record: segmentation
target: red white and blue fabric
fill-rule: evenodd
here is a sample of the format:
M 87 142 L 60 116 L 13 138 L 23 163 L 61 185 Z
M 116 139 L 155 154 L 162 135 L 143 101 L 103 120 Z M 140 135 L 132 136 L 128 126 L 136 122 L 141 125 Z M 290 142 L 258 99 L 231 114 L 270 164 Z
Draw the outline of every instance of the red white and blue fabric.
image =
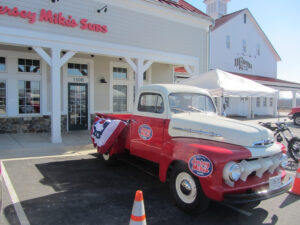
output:
M 109 150 L 117 139 L 118 136 L 123 130 L 127 125 L 127 123 L 123 121 L 119 120 L 114 120 L 96 117 L 95 121 L 92 127 L 91 136 L 91 138 L 93 142 L 95 147 L 97 147 L 98 151 L 98 152 L 103 154 L 109 152 Z

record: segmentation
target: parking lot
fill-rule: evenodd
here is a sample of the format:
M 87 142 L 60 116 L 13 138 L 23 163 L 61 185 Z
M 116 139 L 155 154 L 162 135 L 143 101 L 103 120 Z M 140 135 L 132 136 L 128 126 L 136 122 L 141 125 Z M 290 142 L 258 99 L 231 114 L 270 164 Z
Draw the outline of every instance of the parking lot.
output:
M 178 209 L 174 206 L 166 184 L 162 184 L 155 178 L 121 161 L 116 167 L 106 167 L 99 159 L 92 155 L 74 156 L 43 158 L 20 160 L 13 160 L 4 162 L 5 169 L 11 180 L 13 190 L 9 190 L 5 187 L 3 191 L 3 199 L 2 220 L 3 224 L 20 224 L 18 217 L 25 221 L 20 212 L 16 213 L 15 208 L 12 203 L 11 196 L 14 190 L 20 202 L 20 207 L 28 221 L 31 225 L 65 224 L 128 224 L 132 208 L 135 191 L 139 189 L 143 190 L 147 220 L 147 224 L 266 224 L 298 224 L 300 202 L 299 197 L 291 194 L 286 194 L 263 202 L 254 209 L 240 208 L 245 211 L 240 212 L 217 203 L 212 203 L 209 209 L 204 213 L 196 215 L 188 215 Z M 293 176 L 296 165 L 288 173 Z M 246 211 L 252 215 L 245 215 Z
M 289 193 L 264 201 L 254 208 L 244 207 L 233 208 L 212 201 L 208 210 L 202 214 L 190 215 L 182 212 L 173 204 L 167 184 L 160 183 L 158 179 L 125 162 L 120 162 L 115 166 L 110 167 L 106 166 L 93 154 L 74 154 L 69 155 L 3 160 L 2 173 L 6 173 L 11 185 L 7 181 L 3 185 L 3 199 L 1 213 L 1 224 L 7 225 L 32 224 L 30 225 L 65 224 L 79 225 L 86 224 L 107 224 L 112 225 L 129 224 L 130 217 L 136 190 L 143 190 L 144 196 L 147 224 L 151 225 L 170 224 L 277 224 L 299 224 L 300 197 Z M 287 171 L 289 176 L 294 176 L 298 165 L 291 160 Z M 300 137 L 300 129 L 289 123 L 295 133 Z

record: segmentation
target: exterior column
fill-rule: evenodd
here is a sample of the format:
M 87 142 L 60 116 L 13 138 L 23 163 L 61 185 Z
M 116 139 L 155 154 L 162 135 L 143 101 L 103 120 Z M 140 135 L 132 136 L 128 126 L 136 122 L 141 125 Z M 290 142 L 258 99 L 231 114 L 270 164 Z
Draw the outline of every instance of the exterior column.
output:
M 274 98 L 273 101 L 274 99 L 273 110 L 273 115 L 275 118 L 278 114 L 278 106 L 279 92 L 277 92 L 274 94 Z
M 223 97 L 219 97 L 218 111 L 219 115 L 222 116 L 223 108 Z
M 61 133 L 61 84 L 60 77 L 61 79 L 60 68 L 60 55 L 61 49 L 57 48 L 53 48 L 51 49 L 52 55 L 51 78 L 51 93 L 52 97 L 51 101 L 52 105 L 51 110 L 51 142 L 54 143 L 60 143 L 62 142 Z
M 296 100 L 296 93 L 298 92 L 293 91 L 293 95 L 292 106 L 294 109 L 297 105 Z
M 248 97 L 248 113 L 247 117 L 248 119 L 252 118 L 252 110 L 253 112 L 252 107 L 252 97 Z
M 139 90 L 143 85 L 143 74 L 145 70 L 144 69 L 144 60 L 139 58 L 136 61 L 136 68 L 135 85 L 135 92 L 137 97 L 137 94 Z

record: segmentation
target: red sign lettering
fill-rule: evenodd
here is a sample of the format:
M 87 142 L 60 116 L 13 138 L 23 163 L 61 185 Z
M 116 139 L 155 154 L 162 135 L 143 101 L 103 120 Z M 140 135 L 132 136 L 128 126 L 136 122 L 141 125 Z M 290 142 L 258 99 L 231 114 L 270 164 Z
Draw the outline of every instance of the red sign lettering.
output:
M 79 25 L 75 19 L 70 15 L 69 14 L 66 18 L 62 12 L 57 13 L 53 13 L 52 10 L 41 9 L 39 17 L 39 22 L 47 22 L 52 24 L 56 24 L 62 26 L 74 28 L 78 26 L 79 26 Z M 29 24 L 33 24 L 36 22 L 37 14 L 30 11 L 23 10 L 19 11 L 20 10 L 16 7 L 12 8 L 12 9 L 7 6 L 0 6 L 0 15 L 4 15 L 7 14 L 8 16 L 19 17 L 23 19 L 28 19 Z M 85 30 L 89 30 L 94 32 L 107 33 L 108 29 L 106 25 L 102 25 L 88 22 L 88 19 L 83 18 L 80 21 L 80 29 Z

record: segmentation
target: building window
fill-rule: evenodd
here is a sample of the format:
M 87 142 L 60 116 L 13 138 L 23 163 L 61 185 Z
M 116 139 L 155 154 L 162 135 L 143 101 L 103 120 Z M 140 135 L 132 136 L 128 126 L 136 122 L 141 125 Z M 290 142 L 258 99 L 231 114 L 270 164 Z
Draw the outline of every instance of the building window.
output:
M 270 98 L 269 105 L 271 107 L 273 107 L 273 98 Z
M 138 111 L 144 112 L 157 113 L 163 113 L 164 111 L 164 107 L 163 100 L 161 96 L 162 95 L 151 93 L 145 93 L 141 95 L 138 106 Z
M 6 70 L 6 61 L 5 57 L 0 57 L 0 70 L 1 72 L 5 72 Z
M 29 114 L 40 113 L 40 82 L 38 81 L 20 81 L 18 82 L 19 96 L 19 113 L 22 114 Z
M 127 68 L 113 67 L 113 78 L 116 79 L 127 79 Z
M 227 109 L 229 107 L 230 103 L 229 97 L 225 97 L 224 101 L 225 99 L 225 105 L 224 103 L 223 108 L 225 106 Z
M 248 23 L 247 22 L 247 16 L 248 15 L 244 14 L 244 24 Z
M 228 34 L 226 37 L 226 48 L 229 49 L 230 49 L 230 37 Z
M 113 85 L 113 112 L 123 112 L 127 111 L 127 85 Z
M 246 40 L 243 40 L 242 45 L 243 43 L 243 52 L 245 53 L 247 51 Z
M 260 44 L 257 44 L 257 54 L 259 57 L 260 53 Z
M 27 59 L 19 58 L 18 61 L 18 72 L 33 73 L 40 73 L 40 61 L 38 60 Z
M 257 97 L 256 100 L 256 106 L 259 107 L 260 107 L 260 97 Z
M 0 81 L 0 114 L 5 114 L 6 112 L 6 85 L 5 81 Z
M 68 63 L 68 75 L 75 76 L 88 76 L 88 65 L 86 64 L 80 64 L 72 63 Z
M 263 106 L 266 107 L 267 107 L 267 98 L 265 96 L 263 99 Z

